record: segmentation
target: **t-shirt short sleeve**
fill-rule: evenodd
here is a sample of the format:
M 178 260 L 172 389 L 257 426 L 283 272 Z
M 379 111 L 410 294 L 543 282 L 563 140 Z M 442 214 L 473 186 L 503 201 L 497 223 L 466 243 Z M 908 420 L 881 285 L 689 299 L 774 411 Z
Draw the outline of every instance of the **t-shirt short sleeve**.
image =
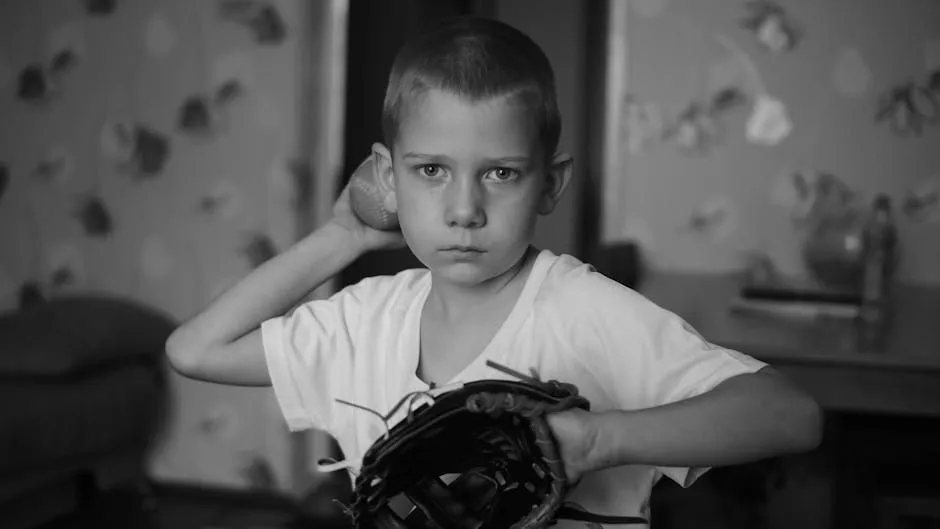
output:
M 606 387 L 606 391 L 620 409 L 645 409 L 686 399 L 706 392 L 733 376 L 757 372 L 767 364 L 745 354 L 710 343 L 677 314 L 660 307 L 638 293 L 594 271 L 585 275 L 580 282 L 581 298 L 591 301 L 583 305 L 589 316 L 595 360 L 605 368 L 597 376 Z M 685 488 L 690 485 L 708 468 L 681 468 L 663 467 L 657 469 Z
M 285 315 L 267 320 L 261 326 L 262 339 L 269 373 L 276 398 L 290 430 L 295 431 L 313 428 L 331 432 L 335 425 L 334 411 L 337 388 L 351 380 L 354 372 L 354 345 L 351 331 L 360 319 L 365 300 L 375 288 L 374 281 L 365 280 L 340 291 L 327 299 L 310 301 L 300 305 Z

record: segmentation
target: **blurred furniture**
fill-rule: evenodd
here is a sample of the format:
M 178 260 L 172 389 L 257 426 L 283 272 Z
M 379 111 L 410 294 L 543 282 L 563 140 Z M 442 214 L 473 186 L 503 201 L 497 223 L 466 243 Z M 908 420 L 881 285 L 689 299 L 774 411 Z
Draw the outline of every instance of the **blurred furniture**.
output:
M 601 274 L 631 289 L 637 289 L 642 280 L 643 263 L 639 245 L 634 242 L 624 242 L 599 245 L 592 256 L 585 257 Z
M 175 325 L 164 315 L 128 300 L 97 296 L 57 298 L 20 311 L 0 316 L 0 438 L 0 520 L 5 528 L 31 527 L 81 506 L 82 495 L 132 481 L 144 485 L 145 454 L 161 422 L 165 393 L 164 342 Z
M 855 320 L 834 318 L 801 319 L 733 313 L 729 308 L 740 288 L 741 280 L 735 275 L 651 274 L 641 287 L 642 293 L 658 304 L 680 315 L 712 342 L 741 351 L 772 364 L 786 373 L 813 395 L 826 410 L 940 418 L 940 288 L 917 287 L 900 285 L 895 289 L 892 307 L 893 321 L 886 334 L 883 348 L 864 352 L 858 346 L 859 332 Z
M 931 479 L 940 463 L 940 288 L 897 285 L 892 295 L 892 319 L 879 348 L 861 347 L 859 325 L 856 319 L 780 317 L 767 314 L 734 312 L 731 308 L 744 280 L 738 276 L 652 273 L 643 282 L 640 291 L 656 303 L 682 316 L 711 342 L 741 351 L 771 364 L 813 395 L 827 412 L 826 459 L 832 468 L 833 492 L 832 514 L 835 527 L 868 527 L 880 520 L 900 520 L 940 509 L 940 487 Z
M 887 496 L 879 500 L 879 529 L 907 529 L 936 527 L 940 526 L 940 502 L 934 497 Z

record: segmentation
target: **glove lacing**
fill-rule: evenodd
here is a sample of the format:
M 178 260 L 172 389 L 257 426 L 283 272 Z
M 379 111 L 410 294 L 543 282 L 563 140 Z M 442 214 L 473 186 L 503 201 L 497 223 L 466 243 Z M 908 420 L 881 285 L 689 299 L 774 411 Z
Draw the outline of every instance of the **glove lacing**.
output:
M 407 406 L 407 420 L 412 420 L 415 407 L 415 403 L 422 404 L 422 403 L 433 404 L 434 400 L 434 393 L 449 391 L 462 387 L 461 383 L 439 387 L 434 390 L 410 392 L 403 396 L 387 414 L 383 415 L 374 409 L 342 399 L 336 398 L 336 402 L 358 409 L 366 411 L 377 417 L 381 420 L 384 431 L 380 439 L 386 438 L 390 433 L 389 421 L 403 406 Z M 356 475 L 354 468 L 361 466 L 362 458 L 339 461 L 330 458 L 323 458 L 318 461 L 317 468 L 319 472 L 332 472 L 343 469 L 347 470 Z
M 448 385 L 441 386 L 428 390 L 415 391 L 405 394 L 392 408 L 389 412 L 383 415 L 374 409 L 339 398 L 333 399 L 338 403 L 368 412 L 381 420 L 384 431 L 380 439 L 386 438 L 390 432 L 389 421 L 403 406 L 407 406 L 407 421 L 412 420 L 415 404 L 433 404 L 435 395 L 461 388 L 464 383 L 456 383 Z M 556 390 L 563 386 L 566 390 L 570 385 L 555 381 L 544 382 L 539 378 L 535 369 L 530 369 L 530 377 L 524 374 L 490 360 L 486 360 L 487 366 L 515 377 L 527 383 L 544 386 L 549 385 L 551 390 Z M 355 470 L 362 464 L 362 458 L 347 459 L 340 461 L 330 458 L 325 458 L 318 460 L 317 471 L 327 473 L 345 469 L 354 476 L 358 475 Z

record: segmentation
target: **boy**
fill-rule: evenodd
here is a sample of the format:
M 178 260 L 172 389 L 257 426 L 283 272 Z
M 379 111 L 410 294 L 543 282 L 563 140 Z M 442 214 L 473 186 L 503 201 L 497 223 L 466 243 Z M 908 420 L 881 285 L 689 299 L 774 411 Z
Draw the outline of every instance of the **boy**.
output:
M 318 428 L 333 434 L 349 461 L 357 461 L 384 431 L 380 419 L 337 401 L 342 400 L 386 414 L 406 393 L 460 381 L 508 376 L 485 365 L 488 359 L 517 371 L 574 383 L 592 404 L 592 412 L 567 411 L 550 416 L 569 477 L 579 483 L 568 499 L 597 514 L 648 517 L 650 489 L 663 474 L 686 487 L 708 468 L 812 449 L 820 440 L 821 414 L 815 402 L 754 358 L 707 343 L 680 319 L 573 258 L 532 248 L 530 242 L 538 215 L 550 214 L 569 182 L 572 158 L 555 152 L 561 127 L 550 64 L 537 45 L 518 31 L 499 22 L 464 18 L 442 24 L 402 48 L 389 79 L 383 118 L 385 142 L 372 148 L 377 172 L 397 204 L 401 233 L 369 229 L 351 213 L 347 188 L 337 200 L 332 221 L 259 268 L 170 336 L 166 347 L 173 366 L 187 377 L 230 384 L 272 385 L 290 429 Z M 404 244 L 428 267 L 360 281 L 327 299 L 304 303 L 290 310 L 304 295 L 368 250 Z M 558 528 L 580 527 L 579 523 L 559 521 Z

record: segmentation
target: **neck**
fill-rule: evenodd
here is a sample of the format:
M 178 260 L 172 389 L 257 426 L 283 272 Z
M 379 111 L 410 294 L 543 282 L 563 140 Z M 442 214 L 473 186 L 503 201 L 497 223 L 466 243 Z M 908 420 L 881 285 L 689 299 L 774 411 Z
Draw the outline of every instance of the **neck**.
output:
M 492 304 L 503 300 L 506 295 L 518 294 L 537 251 L 530 246 L 519 260 L 515 263 L 505 272 L 482 283 L 470 285 L 463 285 L 451 283 L 432 277 L 432 287 L 428 301 L 429 305 L 448 320 L 455 321 L 466 315 L 484 308 L 488 308 Z

